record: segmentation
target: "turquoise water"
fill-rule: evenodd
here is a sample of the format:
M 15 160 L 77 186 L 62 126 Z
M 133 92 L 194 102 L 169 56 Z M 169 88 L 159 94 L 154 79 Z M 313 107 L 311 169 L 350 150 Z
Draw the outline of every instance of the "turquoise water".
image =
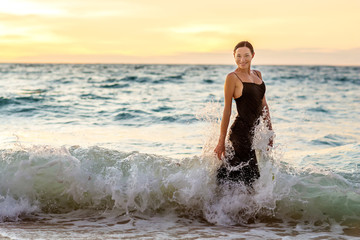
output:
M 253 193 L 249 193 L 240 186 L 217 189 L 215 173 L 220 163 L 212 153 L 217 141 L 223 101 L 223 85 L 226 74 L 234 70 L 235 66 L 217 65 L 140 65 L 0 64 L 0 153 L 0 236 L 17 239 L 40 238 L 158 238 L 162 239 L 181 238 L 195 238 L 314 239 L 320 238 L 349 239 L 360 237 L 360 95 L 360 67 L 310 66 L 253 66 L 261 71 L 267 88 L 266 94 L 275 134 L 275 147 L 266 152 L 266 139 L 272 134 L 259 125 L 254 145 L 260 160 L 261 178 L 256 182 Z

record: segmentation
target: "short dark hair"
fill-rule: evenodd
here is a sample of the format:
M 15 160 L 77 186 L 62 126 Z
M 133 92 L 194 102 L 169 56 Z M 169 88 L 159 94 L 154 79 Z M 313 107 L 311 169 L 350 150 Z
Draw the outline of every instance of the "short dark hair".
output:
M 254 54 L 254 49 L 251 43 L 247 41 L 243 41 L 239 42 L 236 46 L 235 45 L 234 52 L 239 48 L 242 47 L 246 47 L 250 49 L 251 53 Z

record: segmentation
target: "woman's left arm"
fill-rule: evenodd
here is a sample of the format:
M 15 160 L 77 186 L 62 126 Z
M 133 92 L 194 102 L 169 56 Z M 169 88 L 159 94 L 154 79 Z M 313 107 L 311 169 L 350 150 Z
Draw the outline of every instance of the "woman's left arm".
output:
M 264 110 L 265 107 L 265 115 L 266 113 L 265 118 L 266 122 L 269 129 L 270 130 L 272 130 L 272 126 L 271 121 L 269 108 L 267 103 L 266 100 L 265 93 L 262 100 L 262 109 Z M 261 72 L 257 70 L 256 71 L 257 73 L 259 78 L 263 81 Z
M 266 108 L 265 109 L 265 118 L 264 118 L 266 122 L 269 129 L 270 130 L 272 130 L 272 126 L 271 122 L 270 113 L 268 105 L 266 101 L 266 99 L 265 94 L 262 100 L 262 109 Z
M 272 130 L 272 125 L 270 116 L 270 112 L 269 107 L 266 100 L 265 93 L 262 100 L 262 109 L 264 110 L 265 107 L 265 116 L 264 118 L 266 123 L 269 130 Z M 273 138 L 271 137 L 269 141 L 269 146 L 273 147 Z M 262 77 L 261 72 L 259 71 L 257 71 L 261 80 L 263 80 Z

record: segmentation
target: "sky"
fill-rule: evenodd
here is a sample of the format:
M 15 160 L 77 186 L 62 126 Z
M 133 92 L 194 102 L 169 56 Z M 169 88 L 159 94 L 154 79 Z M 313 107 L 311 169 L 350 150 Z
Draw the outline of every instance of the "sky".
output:
M 234 47 L 239 41 L 246 40 L 250 41 L 256 50 L 253 64 L 266 65 L 360 65 L 360 0 L 296 0 L 292 1 L 288 0 L 225 0 L 221 1 L 205 0 L 100 0 L 0 0 L 0 62 L 7 63 L 23 62 L 28 63 L 131 63 L 200 64 L 234 64 L 232 52 Z

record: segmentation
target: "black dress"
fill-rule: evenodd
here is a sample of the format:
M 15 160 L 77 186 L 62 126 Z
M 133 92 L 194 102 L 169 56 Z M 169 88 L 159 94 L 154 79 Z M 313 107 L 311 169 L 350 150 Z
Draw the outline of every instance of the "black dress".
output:
M 230 129 L 229 139 L 232 144 L 234 151 L 234 156 L 226 156 L 227 165 L 225 163 L 218 169 L 217 176 L 218 183 L 222 183 L 230 181 L 235 182 L 242 182 L 249 186 L 260 176 L 258 165 L 254 149 L 252 149 L 252 145 L 254 134 L 254 128 L 258 120 L 262 113 L 262 100 L 264 96 L 266 88 L 264 82 L 260 84 L 245 82 L 242 81 L 243 87 L 242 96 L 235 99 L 238 114 Z M 235 72 L 236 76 L 241 80 Z M 258 73 L 255 71 L 258 76 Z

